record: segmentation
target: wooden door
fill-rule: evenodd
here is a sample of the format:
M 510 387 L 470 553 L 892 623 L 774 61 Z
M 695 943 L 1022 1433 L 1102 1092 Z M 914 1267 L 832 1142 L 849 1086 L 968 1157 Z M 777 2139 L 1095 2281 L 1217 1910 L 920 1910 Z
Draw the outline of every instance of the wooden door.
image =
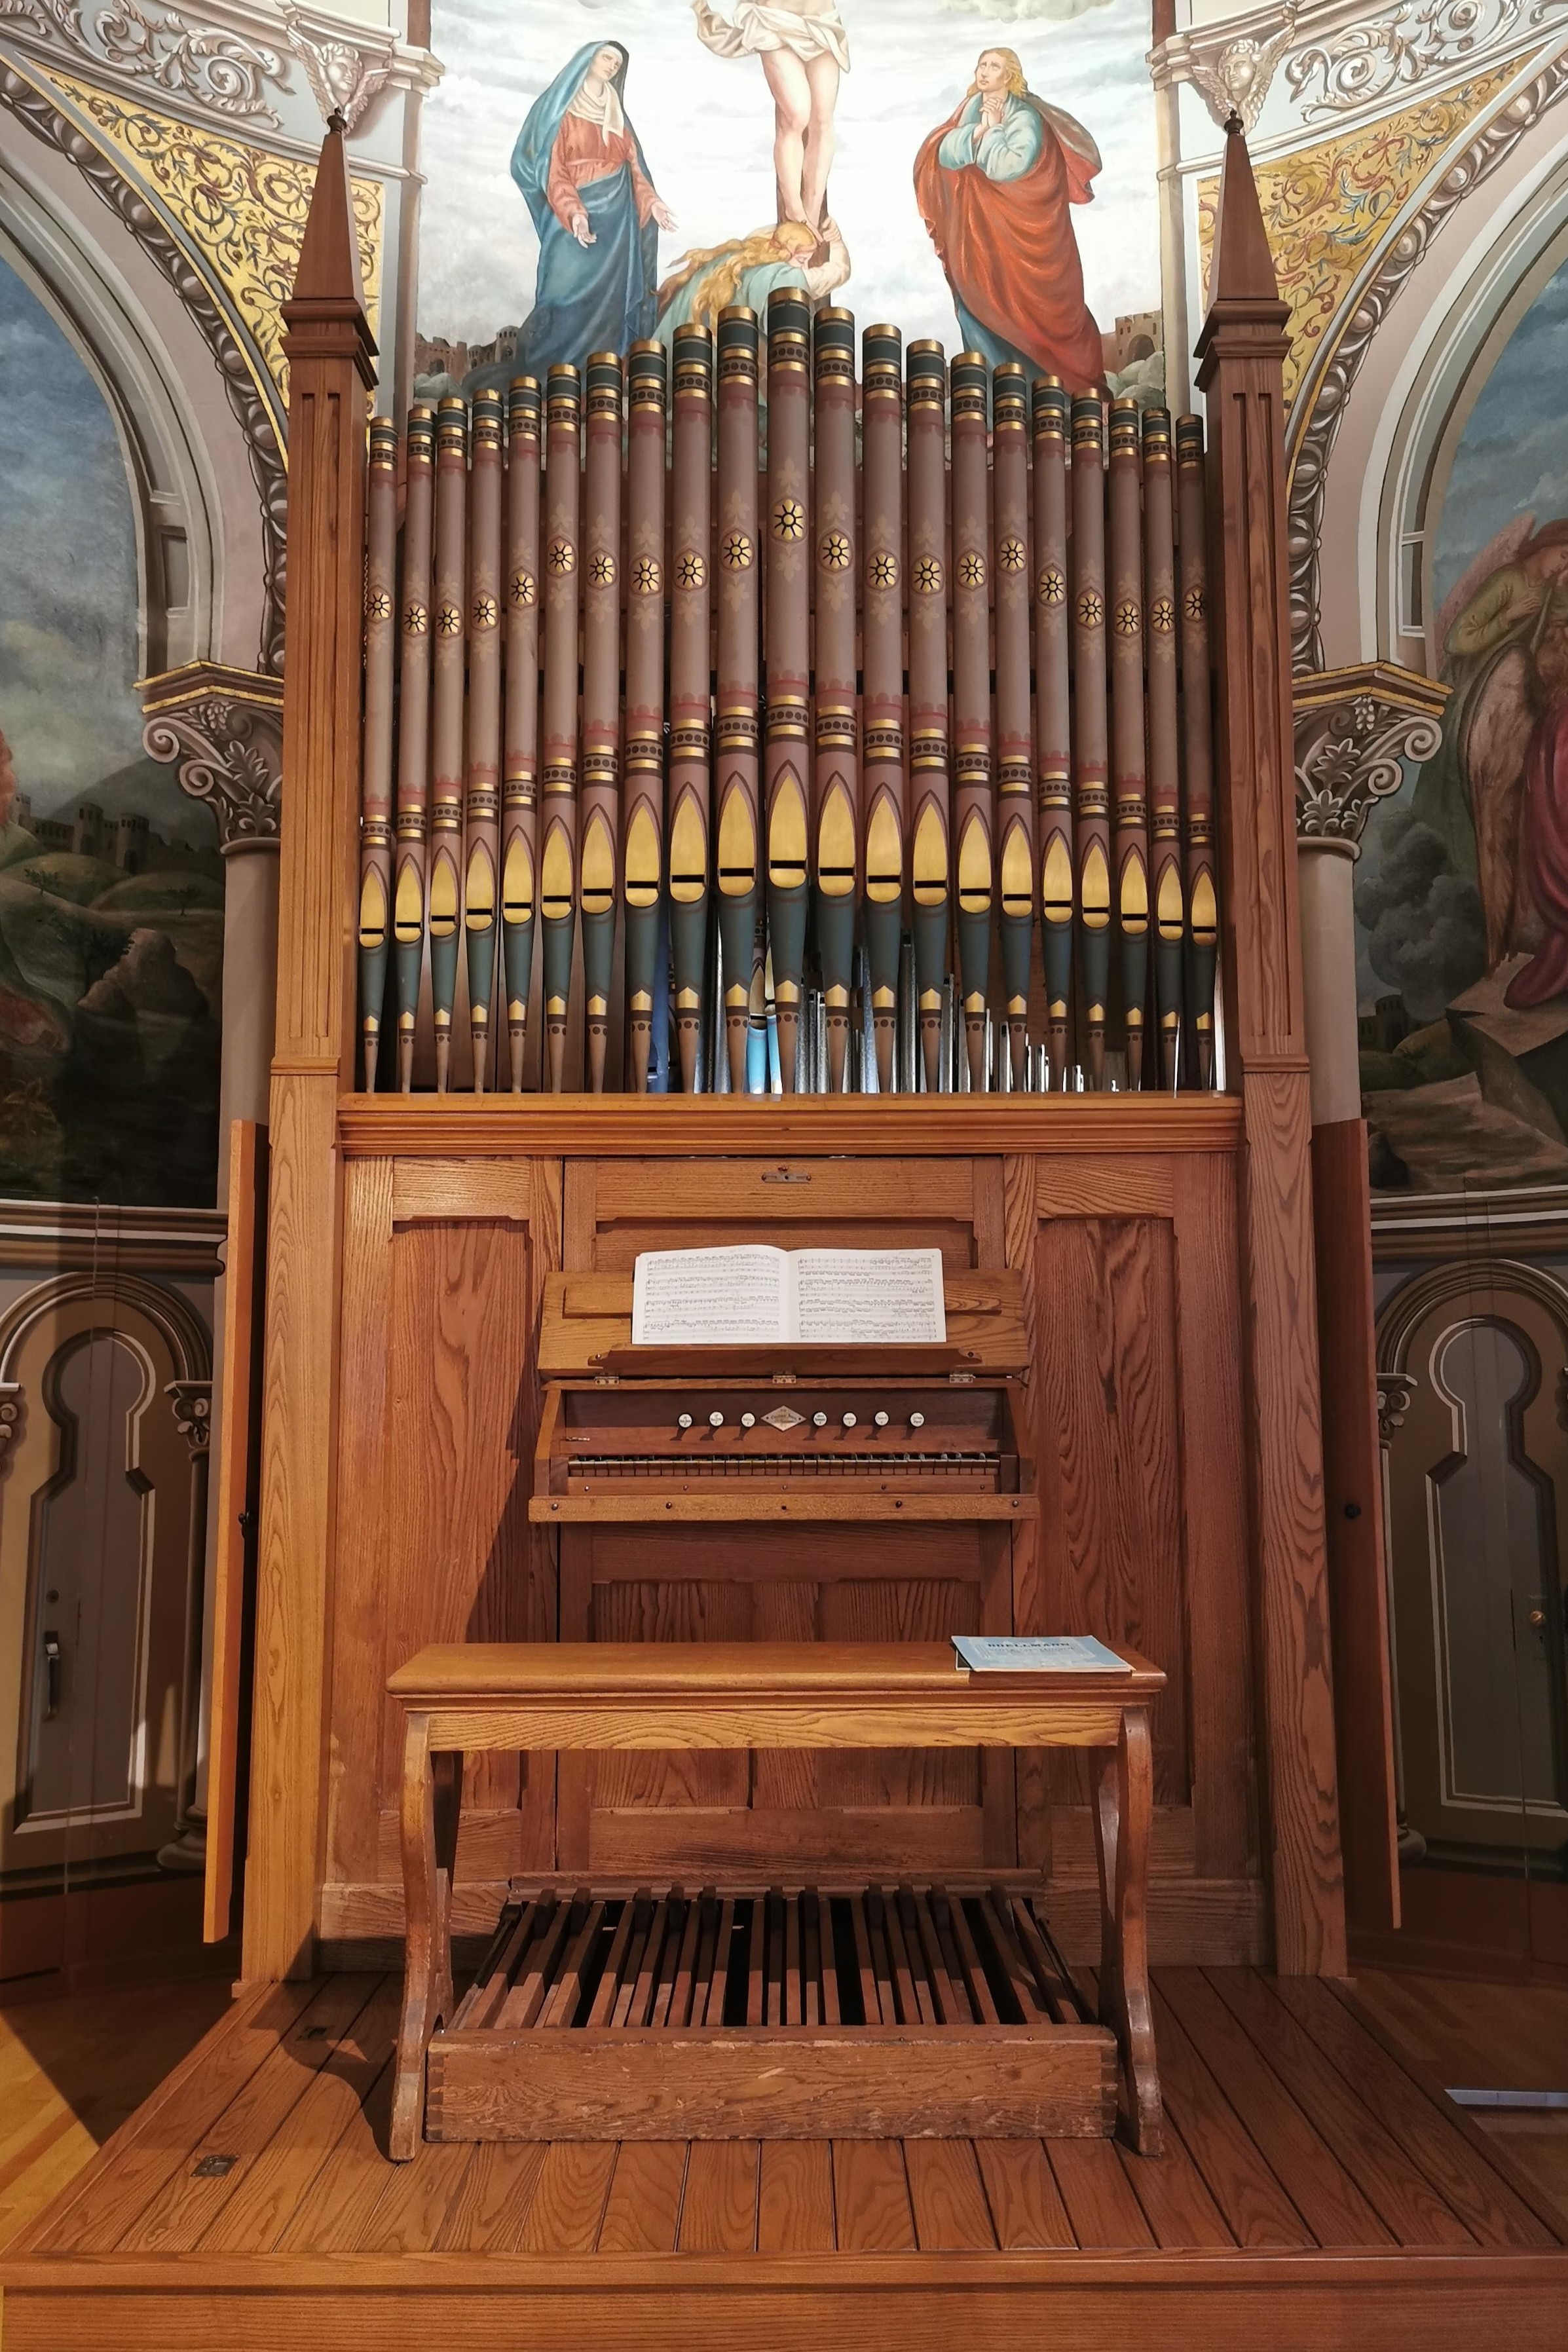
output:
M 561 1867 L 675 1875 L 740 1867 L 794 1875 L 867 1869 L 921 1871 L 1005 1864 L 1015 1859 L 1011 1759 L 959 1751 L 634 1755 L 561 1761 Z M 1012 1562 L 1007 1533 L 959 1525 L 890 1528 L 580 1528 L 562 1530 L 562 1638 L 616 1640 L 931 1640 L 957 1632 L 1012 1630 Z M 638 1251 L 762 1240 L 779 1247 L 882 1245 L 940 1248 L 952 1269 L 1001 1263 L 1000 1163 L 963 1160 L 891 1161 L 815 1159 L 568 1162 L 564 1195 L 565 1257 L 570 1270 L 630 1271 Z

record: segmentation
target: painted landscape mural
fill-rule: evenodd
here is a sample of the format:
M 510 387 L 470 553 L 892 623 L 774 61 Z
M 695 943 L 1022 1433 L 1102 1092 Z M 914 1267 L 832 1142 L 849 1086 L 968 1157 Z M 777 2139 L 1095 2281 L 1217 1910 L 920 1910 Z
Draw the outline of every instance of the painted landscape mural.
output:
M 447 72 L 425 106 L 416 394 L 477 388 L 652 335 L 742 301 L 764 315 L 769 292 L 787 285 L 919 336 L 1058 375 L 1076 392 L 1099 383 L 1155 400 L 1163 386 L 1152 96 L 1145 63 L 1150 27 L 1143 0 L 804 0 L 794 7 L 755 0 L 573 0 L 523 16 L 494 0 L 437 1 L 431 42 Z
M 1568 456 L 1557 389 L 1568 366 L 1568 266 L 1539 290 L 1478 396 L 1457 448 L 1432 554 L 1436 646 L 1449 692 L 1438 751 L 1370 821 L 1356 880 L 1363 1084 L 1376 1185 L 1439 1190 L 1568 1179 Z
M 209 1206 L 215 1196 L 224 877 L 208 814 L 183 797 L 172 772 L 143 756 L 136 691 L 139 594 L 133 510 L 120 442 L 102 395 L 62 330 L 16 273 L 0 263 L 0 480 L 6 486 L 0 543 L 0 1196 Z

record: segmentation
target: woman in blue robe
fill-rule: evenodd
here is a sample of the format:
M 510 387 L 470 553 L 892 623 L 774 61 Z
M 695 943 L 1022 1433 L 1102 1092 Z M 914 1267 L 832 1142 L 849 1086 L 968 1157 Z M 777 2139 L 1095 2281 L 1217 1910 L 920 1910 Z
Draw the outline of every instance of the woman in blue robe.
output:
M 656 314 L 658 230 L 675 225 L 650 182 L 640 144 L 622 104 L 628 53 L 618 43 L 584 46 L 531 108 L 513 149 L 510 172 L 528 205 L 541 244 L 533 306 L 508 373 L 524 368 L 542 380 L 550 364 L 566 362 L 581 368 L 589 353 L 602 349 L 623 352 L 632 341 L 652 334 Z

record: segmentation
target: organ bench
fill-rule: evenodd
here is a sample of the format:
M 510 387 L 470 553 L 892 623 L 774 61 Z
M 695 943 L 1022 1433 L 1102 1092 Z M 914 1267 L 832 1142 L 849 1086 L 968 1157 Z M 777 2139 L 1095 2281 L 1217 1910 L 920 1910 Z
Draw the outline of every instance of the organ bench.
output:
M 947 1644 L 557 1643 L 431 1645 L 388 1679 L 405 1720 L 402 1829 L 407 1944 L 389 2153 L 407 2161 L 425 2135 L 437 2139 L 1089 2136 L 1112 2129 L 1119 2056 L 1131 2138 L 1142 2154 L 1160 2152 L 1161 2112 L 1147 1975 L 1146 1888 L 1152 1790 L 1148 1708 L 1166 1677 L 1130 1651 L 1125 1674 L 970 1675 Z M 1005 1886 L 840 1889 L 654 1890 L 515 1890 L 476 1982 L 459 2007 L 454 1998 L 449 1907 L 464 1758 L 477 1751 L 897 1748 L 1077 1747 L 1101 1754 L 1094 1815 L 1102 1909 L 1098 2022 L 1091 2022 L 1028 1895 Z

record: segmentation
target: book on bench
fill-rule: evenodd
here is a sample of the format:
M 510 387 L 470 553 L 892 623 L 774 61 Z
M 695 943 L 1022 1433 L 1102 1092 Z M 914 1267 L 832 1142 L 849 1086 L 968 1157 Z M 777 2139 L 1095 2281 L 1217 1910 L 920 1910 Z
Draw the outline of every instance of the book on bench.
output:
M 770 1345 L 941 1345 L 946 1339 L 942 1253 L 938 1250 L 805 1249 L 791 1252 L 763 1244 L 638 1254 L 635 1264 L 631 1342 L 636 1347 Z
M 1128 1662 L 1093 1636 L 994 1637 L 952 1635 L 959 1663 L 973 1673 L 1018 1675 L 1062 1673 L 1130 1674 L 1132 1670 Z

